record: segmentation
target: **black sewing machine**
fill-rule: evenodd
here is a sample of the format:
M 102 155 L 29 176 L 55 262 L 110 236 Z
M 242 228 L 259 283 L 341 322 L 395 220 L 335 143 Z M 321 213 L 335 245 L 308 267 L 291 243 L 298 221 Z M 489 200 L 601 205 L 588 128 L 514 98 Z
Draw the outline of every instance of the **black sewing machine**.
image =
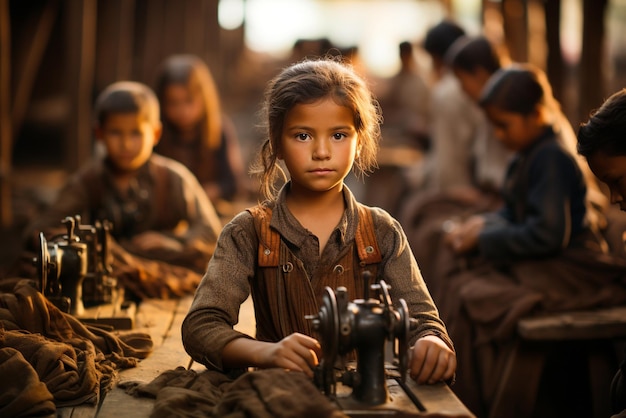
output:
M 47 240 L 43 233 L 39 233 L 40 247 L 38 256 L 33 260 L 36 266 L 40 289 L 44 296 L 62 311 L 75 316 L 84 322 L 103 324 L 122 329 L 132 328 L 132 320 L 127 313 L 131 305 L 124 300 L 124 290 L 112 274 L 112 257 L 110 253 L 110 235 L 111 225 L 109 221 L 97 222 L 93 225 L 82 225 L 80 216 L 67 217 L 62 221 L 68 233 L 57 235 Z
M 370 285 L 366 279 L 365 298 L 348 302 L 346 289 L 342 287 L 336 289 L 326 288 L 318 315 L 306 317 L 313 322 L 313 327 L 318 332 L 322 351 L 322 358 L 315 372 L 315 383 L 326 396 L 338 405 L 340 410 L 350 417 L 397 417 L 430 416 L 434 412 L 436 416 L 469 417 L 473 416 L 450 391 L 447 385 L 417 385 L 412 379 L 407 379 L 408 361 L 408 347 L 407 342 L 409 331 L 417 325 L 416 319 L 410 318 L 406 302 L 400 298 L 397 308 L 393 306 L 389 293 L 389 286 L 383 281 Z M 376 291 L 376 298 L 369 298 L 369 290 Z M 348 358 L 356 352 L 356 365 Z M 418 395 L 424 395 L 428 402 L 423 402 Z

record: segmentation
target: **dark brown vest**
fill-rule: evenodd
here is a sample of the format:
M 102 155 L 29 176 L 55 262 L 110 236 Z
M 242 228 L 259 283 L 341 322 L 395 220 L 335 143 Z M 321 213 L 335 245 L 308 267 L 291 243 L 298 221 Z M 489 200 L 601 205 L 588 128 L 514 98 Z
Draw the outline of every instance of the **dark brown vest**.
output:
M 255 308 L 258 340 L 276 342 L 296 331 L 314 337 L 311 321 L 306 319 L 305 315 L 316 315 L 319 311 L 319 305 L 326 286 L 334 290 L 341 285 L 347 289 L 349 300 L 364 298 L 364 290 L 363 271 L 371 272 L 371 281 L 375 280 L 381 256 L 374 232 L 373 219 L 368 208 L 358 203 L 359 217 L 355 240 L 341 254 L 338 260 L 318 270 L 315 278 L 309 278 L 301 261 L 293 254 L 282 240 L 279 233 L 270 227 L 272 209 L 262 206 L 257 206 L 247 209 L 253 215 L 258 239 L 258 264 L 257 273 L 250 287 Z

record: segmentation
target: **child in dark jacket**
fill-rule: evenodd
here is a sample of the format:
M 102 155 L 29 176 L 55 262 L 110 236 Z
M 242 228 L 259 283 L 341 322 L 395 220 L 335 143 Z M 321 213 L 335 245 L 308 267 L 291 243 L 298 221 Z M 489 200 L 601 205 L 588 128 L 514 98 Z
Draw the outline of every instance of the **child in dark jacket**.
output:
M 539 313 L 608 306 L 626 302 L 626 261 L 608 253 L 605 240 L 592 229 L 587 210 L 587 184 L 574 153 L 556 137 L 551 124 L 555 102 L 544 73 L 530 65 L 518 64 L 496 71 L 483 90 L 480 102 L 494 126 L 497 137 L 515 153 L 507 172 L 503 193 L 504 207 L 498 211 L 472 216 L 451 229 L 446 238 L 450 248 L 464 263 L 464 267 L 446 280 L 445 299 L 440 308 L 463 363 L 454 389 L 461 399 L 479 416 L 487 414 L 498 384 L 504 362 L 516 338 L 515 327 L 519 318 Z

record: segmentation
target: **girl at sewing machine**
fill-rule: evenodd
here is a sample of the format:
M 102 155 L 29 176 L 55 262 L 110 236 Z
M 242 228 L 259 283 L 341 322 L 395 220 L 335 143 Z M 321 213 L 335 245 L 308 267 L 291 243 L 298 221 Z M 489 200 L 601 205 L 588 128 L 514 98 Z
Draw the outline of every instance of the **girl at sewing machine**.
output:
M 362 272 L 368 271 L 391 286 L 392 300 L 405 299 L 411 316 L 419 320 L 417 328 L 409 332 L 409 375 L 419 383 L 432 383 L 453 378 L 456 367 L 456 358 L 452 343 L 424 282 L 400 224 L 382 209 L 367 207 L 359 203 L 343 181 L 353 168 L 358 176 L 374 169 L 380 134 L 381 112 L 366 83 L 350 66 L 335 59 L 317 59 L 300 62 L 287 67 L 268 84 L 265 97 L 266 136 L 254 171 L 261 177 L 261 191 L 267 199 L 258 205 L 240 213 L 226 225 L 182 327 L 183 344 L 191 357 L 209 368 L 224 371 L 249 367 L 286 369 L 304 372 L 311 377 L 320 357 L 321 347 L 306 316 L 318 314 L 320 299 L 326 287 L 346 286 L 350 300 L 363 297 L 364 290 Z M 232 330 L 238 319 L 240 306 L 251 294 L 254 302 L 257 338 Z M 286 167 L 289 180 L 281 166 Z

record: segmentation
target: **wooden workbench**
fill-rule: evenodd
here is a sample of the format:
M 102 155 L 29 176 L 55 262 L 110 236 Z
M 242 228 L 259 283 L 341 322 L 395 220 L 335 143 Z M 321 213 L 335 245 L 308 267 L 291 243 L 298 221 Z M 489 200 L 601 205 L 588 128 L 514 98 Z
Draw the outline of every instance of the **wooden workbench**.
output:
M 135 313 L 134 330 L 150 333 L 154 343 L 154 351 L 149 357 L 141 361 L 136 368 L 126 369 L 119 372 L 119 382 L 131 381 L 148 383 L 165 371 L 181 366 L 189 368 L 190 360 L 183 347 L 181 339 L 181 325 L 192 301 L 192 296 L 177 300 L 148 300 L 141 303 Z M 58 408 L 58 416 L 64 418 L 118 418 L 131 417 L 136 418 L 149 417 L 154 405 L 154 399 L 142 397 L 134 397 L 126 393 L 123 388 L 116 387 L 104 395 L 99 406 L 83 406 Z M 426 411 L 415 416 L 428 416 L 433 412 L 437 412 L 439 417 L 450 417 L 469 418 L 473 416 L 444 383 L 436 385 L 410 385 Z M 241 308 L 240 321 L 235 329 L 253 335 L 255 327 L 252 303 L 250 299 Z M 191 368 L 199 371 L 204 369 L 204 366 L 194 363 Z

